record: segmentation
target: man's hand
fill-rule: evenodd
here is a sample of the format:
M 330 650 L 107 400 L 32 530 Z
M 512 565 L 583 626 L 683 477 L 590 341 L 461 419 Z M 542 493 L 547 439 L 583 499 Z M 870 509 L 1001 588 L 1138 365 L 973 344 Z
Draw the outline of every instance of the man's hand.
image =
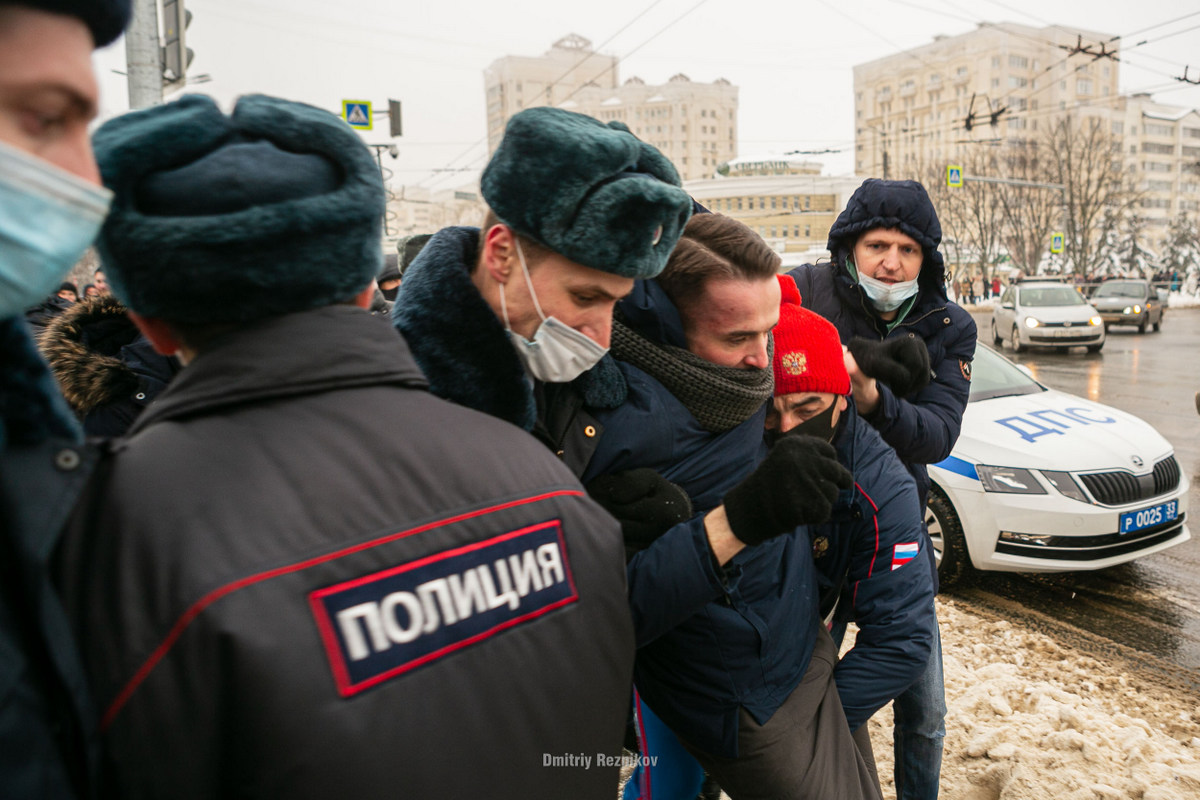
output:
M 925 341 L 915 336 L 901 336 L 880 341 L 856 337 L 849 342 L 848 350 L 861 376 L 869 376 L 887 385 L 897 397 L 907 397 L 923 389 L 930 382 L 931 370 L 929 354 Z
M 660 536 L 675 525 L 688 520 L 693 515 L 690 497 L 680 486 L 667 480 L 652 469 L 640 468 L 598 477 L 591 481 L 586 488 L 592 498 L 621 522 L 627 557 L 649 546 Z
M 801 524 L 818 524 L 828 520 L 840 489 L 850 489 L 853 485 L 853 476 L 837 461 L 836 450 L 830 444 L 810 436 L 782 437 L 755 471 L 724 496 L 724 507 L 729 527 L 737 538 L 748 545 L 754 545 L 791 531 Z

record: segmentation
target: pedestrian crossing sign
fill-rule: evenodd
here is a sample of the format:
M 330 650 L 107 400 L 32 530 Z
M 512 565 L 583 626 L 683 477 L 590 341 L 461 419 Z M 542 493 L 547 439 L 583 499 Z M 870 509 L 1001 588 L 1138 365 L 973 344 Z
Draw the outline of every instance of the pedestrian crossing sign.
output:
M 963 182 L 962 167 L 957 165 L 947 165 L 947 176 L 946 181 L 949 188 L 958 188 L 963 186 Z
M 1051 233 L 1051 238 L 1050 251 L 1055 254 L 1064 252 L 1064 234 L 1060 232 Z
M 373 123 L 371 102 L 362 100 L 342 100 L 342 116 L 352 128 L 364 130 L 373 130 Z

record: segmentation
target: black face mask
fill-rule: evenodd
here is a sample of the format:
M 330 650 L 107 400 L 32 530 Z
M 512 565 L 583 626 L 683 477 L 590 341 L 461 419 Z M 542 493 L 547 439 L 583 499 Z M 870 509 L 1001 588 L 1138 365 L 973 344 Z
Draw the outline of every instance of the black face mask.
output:
M 782 437 L 794 435 L 807 435 L 814 436 L 828 442 L 832 442 L 836 429 L 833 419 L 835 410 L 838 404 L 836 397 L 828 408 L 816 415 L 800 423 L 786 433 L 776 430 L 768 430 L 765 434 L 765 439 L 768 445 L 773 447 Z
M 385 299 L 390 302 L 395 300 L 398 295 L 399 286 L 391 289 L 382 289 L 380 290 Z

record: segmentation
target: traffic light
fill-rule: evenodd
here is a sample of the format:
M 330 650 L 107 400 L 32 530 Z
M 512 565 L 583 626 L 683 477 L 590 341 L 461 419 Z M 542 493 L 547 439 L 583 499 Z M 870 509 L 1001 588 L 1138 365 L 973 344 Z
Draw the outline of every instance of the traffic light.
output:
M 191 21 L 193 15 L 184 8 L 184 0 L 163 0 L 163 18 L 164 44 L 161 50 L 164 86 L 175 84 L 182 85 L 186 77 L 186 72 L 194 56 L 193 50 L 186 47 L 185 32 Z
M 388 99 L 388 112 L 390 127 L 390 136 L 395 137 L 402 136 L 401 102 L 398 100 Z

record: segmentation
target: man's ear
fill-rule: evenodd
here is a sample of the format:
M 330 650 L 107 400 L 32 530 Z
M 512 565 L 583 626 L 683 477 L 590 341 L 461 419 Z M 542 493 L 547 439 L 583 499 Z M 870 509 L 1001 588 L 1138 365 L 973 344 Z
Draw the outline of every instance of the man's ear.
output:
M 182 343 L 172 331 L 167 323 L 159 318 L 143 316 L 132 311 L 127 311 L 128 316 L 151 343 L 158 353 L 169 356 L 178 354 L 184 348 Z
M 371 307 L 376 287 L 376 283 L 373 281 L 352 299 L 353 304 L 358 307 L 365 310 Z
M 492 226 L 485 234 L 483 248 L 481 254 L 481 268 L 485 269 L 491 278 L 502 285 L 506 283 L 512 271 L 512 264 L 516 257 L 516 249 L 515 234 L 508 226 L 501 224 Z

